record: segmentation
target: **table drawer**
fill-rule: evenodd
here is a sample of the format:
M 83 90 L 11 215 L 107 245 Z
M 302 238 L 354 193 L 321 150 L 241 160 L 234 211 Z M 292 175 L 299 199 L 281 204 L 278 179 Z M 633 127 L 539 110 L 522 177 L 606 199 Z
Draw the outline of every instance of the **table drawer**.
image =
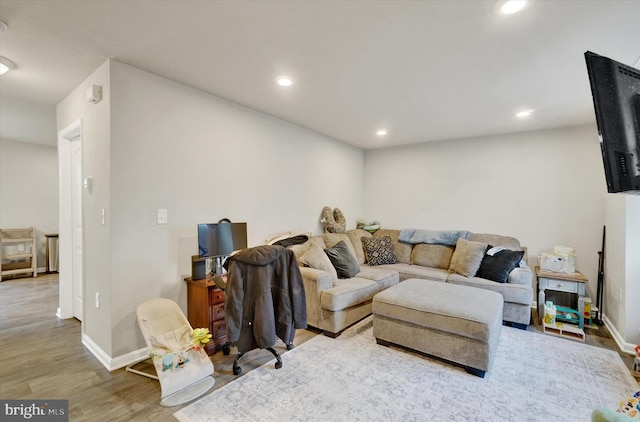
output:
M 224 293 L 222 290 L 218 289 L 211 289 L 210 292 L 211 297 L 210 301 L 212 304 L 223 303 L 224 303 L 225 299 Z
M 225 320 L 220 320 L 212 322 L 211 327 L 212 325 L 212 329 L 211 331 L 212 337 L 216 338 L 226 336 L 226 324 Z
M 546 279 L 546 289 L 571 293 L 578 293 L 578 283 L 572 281 L 553 279 Z
M 217 320 L 224 319 L 225 316 L 224 311 L 224 303 L 220 303 L 213 306 L 212 307 L 212 320 Z

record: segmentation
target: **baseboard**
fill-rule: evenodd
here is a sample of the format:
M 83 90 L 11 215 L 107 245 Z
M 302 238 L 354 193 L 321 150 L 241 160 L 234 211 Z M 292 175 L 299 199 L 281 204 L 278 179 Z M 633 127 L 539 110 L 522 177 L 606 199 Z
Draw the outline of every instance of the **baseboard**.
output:
M 112 371 L 143 360 L 149 356 L 147 347 L 113 358 L 106 353 L 89 337 L 82 333 L 82 343 L 107 370 Z
M 622 352 L 634 355 L 636 354 L 635 350 L 636 344 L 627 343 L 622 336 L 617 330 L 616 328 L 606 315 L 603 315 L 603 321 L 605 325 L 609 331 L 612 337 Z

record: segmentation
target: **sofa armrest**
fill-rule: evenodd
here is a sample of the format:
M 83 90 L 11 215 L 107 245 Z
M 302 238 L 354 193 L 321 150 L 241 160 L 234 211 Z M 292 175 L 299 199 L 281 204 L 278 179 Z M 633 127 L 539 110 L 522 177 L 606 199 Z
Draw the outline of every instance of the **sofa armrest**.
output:
M 328 272 L 308 267 L 300 267 L 301 274 L 305 285 L 305 289 L 309 292 L 315 292 L 317 296 L 324 290 L 332 287 L 332 280 L 331 276 Z
M 301 274 L 302 276 L 306 299 L 307 321 L 308 325 L 318 328 L 320 328 L 322 315 L 320 299 L 322 291 L 323 291 L 332 287 L 332 277 L 328 272 L 307 267 L 300 267 Z
M 525 285 L 532 286 L 533 277 L 533 273 L 529 267 L 518 267 L 513 270 L 509 273 L 508 282 L 512 284 L 520 284 Z

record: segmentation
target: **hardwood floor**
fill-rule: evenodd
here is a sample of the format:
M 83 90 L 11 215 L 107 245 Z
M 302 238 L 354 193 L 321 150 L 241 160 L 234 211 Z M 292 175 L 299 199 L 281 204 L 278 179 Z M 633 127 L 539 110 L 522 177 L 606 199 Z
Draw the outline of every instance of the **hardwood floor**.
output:
M 58 276 L 54 274 L 40 275 L 37 279 L 26 278 L 0 282 L 0 399 L 69 399 L 69 421 L 174 421 L 172 414 L 182 407 L 165 408 L 159 405 L 160 387 L 157 381 L 119 369 L 112 372 L 107 371 L 99 362 L 81 343 L 81 323 L 75 319 L 59 320 L 55 315 L 58 303 Z M 233 353 L 226 357 L 221 351 L 212 356 L 215 369 L 216 389 L 220 388 L 238 377 L 232 374 Z M 618 351 L 630 369 L 633 360 L 632 356 L 620 352 L 604 326 L 587 332 L 587 344 Z M 271 360 L 272 356 L 269 352 L 256 350 L 249 353 L 242 359 L 243 376 L 255 368 Z M 308 330 L 298 330 L 294 345 L 299 345 L 319 334 Z M 150 361 L 145 361 L 135 368 L 154 373 Z M 275 348 L 283 355 L 287 349 L 279 342 Z M 530 326 L 528 330 L 541 331 L 537 323 Z
M 69 399 L 69 421 L 176 421 L 172 414 L 182 407 L 165 408 L 159 405 L 160 387 L 158 381 L 128 372 L 124 368 L 109 372 L 81 343 L 81 324 L 77 319 L 60 320 L 55 315 L 58 304 L 58 274 L 50 274 L 32 278 L 24 278 L 0 282 L 0 399 Z M 235 350 L 227 357 L 220 351 L 212 356 L 215 370 L 215 390 L 237 378 L 231 371 Z M 271 360 L 273 356 L 268 351 L 258 350 L 246 354 L 241 361 L 243 375 Z M 293 345 L 297 346 L 318 334 L 307 330 L 299 330 Z M 136 369 L 155 373 L 149 360 L 136 365 Z M 286 349 L 282 342 L 275 345 L 280 354 L 286 354 Z

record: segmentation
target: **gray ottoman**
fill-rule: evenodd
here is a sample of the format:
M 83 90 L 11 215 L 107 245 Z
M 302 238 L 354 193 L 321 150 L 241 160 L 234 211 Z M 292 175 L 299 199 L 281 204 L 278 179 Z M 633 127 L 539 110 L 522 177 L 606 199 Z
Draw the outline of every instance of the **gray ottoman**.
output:
M 373 320 L 373 334 L 379 344 L 385 345 L 394 344 L 421 352 L 462 365 L 468 372 L 481 377 L 491 368 L 498 344 L 502 325 L 503 296 L 496 292 L 442 282 L 420 279 L 408 279 L 375 295 L 372 302 Z

